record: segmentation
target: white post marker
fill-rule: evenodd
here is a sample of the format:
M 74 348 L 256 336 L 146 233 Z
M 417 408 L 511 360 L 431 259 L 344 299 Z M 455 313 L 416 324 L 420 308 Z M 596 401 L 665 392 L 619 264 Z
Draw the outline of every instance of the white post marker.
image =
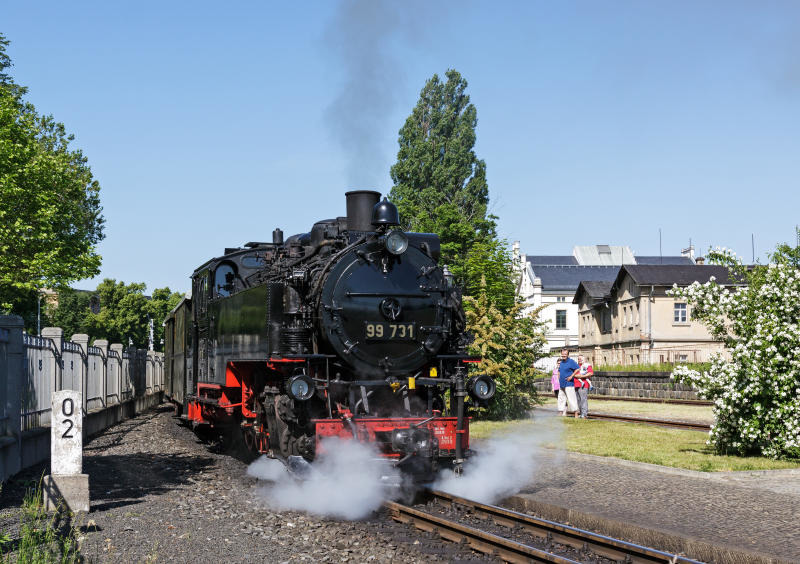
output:
M 82 473 L 82 450 L 83 446 L 82 427 L 82 396 L 80 391 L 70 390 L 63 390 L 52 393 L 51 430 L 51 474 L 45 477 L 43 484 L 45 508 L 49 511 L 56 509 L 62 500 L 71 511 L 89 511 L 90 504 L 88 475 Z

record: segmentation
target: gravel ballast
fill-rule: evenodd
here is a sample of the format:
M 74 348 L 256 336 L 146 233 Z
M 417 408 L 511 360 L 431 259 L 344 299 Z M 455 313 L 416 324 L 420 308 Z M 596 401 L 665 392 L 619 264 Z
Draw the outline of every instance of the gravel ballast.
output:
M 172 406 L 163 405 L 113 427 L 89 441 L 84 450 L 84 471 L 90 475 L 91 513 L 79 518 L 81 554 L 91 562 L 398 562 L 486 560 L 465 547 L 446 542 L 392 521 L 382 509 L 361 521 L 345 522 L 318 516 L 269 508 L 259 493 L 265 483 L 246 475 L 247 463 L 227 454 L 216 452 L 214 445 L 204 442 L 173 416 Z M 19 509 L 24 491 L 48 470 L 40 465 L 20 474 L 4 486 L 0 508 L 0 527 L 13 538 L 18 535 Z

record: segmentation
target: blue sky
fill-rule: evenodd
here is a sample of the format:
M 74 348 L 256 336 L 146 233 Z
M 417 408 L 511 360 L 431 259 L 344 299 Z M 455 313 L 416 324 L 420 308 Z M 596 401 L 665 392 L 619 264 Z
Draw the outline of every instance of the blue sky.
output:
M 701 255 L 711 246 L 728 246 L 750 261 L 752 234 L 759 259 L 781 242 L 793 242 L 800 215 L 800 4 L 793 2 L 395 2 L 352 2 L 172 2 L 4 2 L 0 14 L 0 30 L 11 42 L 12 74 L 41 112 L 53 114 L 76 138 L 101 186 L 106 225 L 101 276 L 186 291 L 191 270 L 227 247 L 269 238 L 277 225 L 288 234 L 306 231 L 315 220 L 344 214 L 344 191 L 355 188 L 391 189 L 389 169 L 396 156 L 398 132 L 429 76 L 455 67 L 469 82 L 469 94 L 478 111 L 477 153 L 487 164 L 491 200 L 503 238 L 518 240 L 527 254 L 569 254 L 574 244 L 627 244 L 638 254 L 659 254 L 659 227 L 664 254 L 676 254 L 692 240 Z M 95 280 L 76 282 L 75 287 L 94 288 Z

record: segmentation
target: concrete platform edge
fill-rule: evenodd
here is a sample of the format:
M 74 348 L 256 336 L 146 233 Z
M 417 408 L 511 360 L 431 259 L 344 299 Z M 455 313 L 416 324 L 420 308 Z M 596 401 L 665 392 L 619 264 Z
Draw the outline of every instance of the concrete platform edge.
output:
M 522 512 L 528 512 L 541 518 L 568 524 L 575 527 L 592 531 L 605 535 L 705 562 L 714 562 L 724 564 L 790 564 L 789 561 L 763 554 L 736 548 L 714 545 L 704 541 L 676 534 L 647 528 L 566 507 L 538 501 L 528 496 L 516 495 L 504 500 L 503 506 Z

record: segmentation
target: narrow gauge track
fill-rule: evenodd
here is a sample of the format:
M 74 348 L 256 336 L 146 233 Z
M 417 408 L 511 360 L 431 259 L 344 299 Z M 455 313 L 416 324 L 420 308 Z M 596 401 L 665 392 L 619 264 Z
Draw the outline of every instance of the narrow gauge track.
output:
M 672 428 L 692 430 L 703 431 L 708 431 L 712 428 L 709 424 L 681 421 L 637 417 L 615 414 L 595 413 L 589 412 L 588 419 L 595 419 L 626 422 L 652 424 Z
M 441 503 L 463 506 L 475 516 L 514 530 L 521 529 L 533 536 L 550 544 L 555 543 L 568 546 L 581 551 L 590 551 L 598 556 L 619 562 L 646 563 L 699 564 L 697 561 L 598 534 L 559 523 L 538 518 L 504 508 L 480 503 L 440 491 L 428 490 L 427 495 Z M 482 553 L 495 555 L 504 561 L 513 563 L 544 562 L 571 564 L 578 561 L 485 531 L 436 515 L 394 502 L 386 502 L 386 507 L 391 511 L 393 519 L 399 522 L 411 523 L 421 530 L 437 532 L 442 538 L 455 542 L 466 542 L 472 549 Z

